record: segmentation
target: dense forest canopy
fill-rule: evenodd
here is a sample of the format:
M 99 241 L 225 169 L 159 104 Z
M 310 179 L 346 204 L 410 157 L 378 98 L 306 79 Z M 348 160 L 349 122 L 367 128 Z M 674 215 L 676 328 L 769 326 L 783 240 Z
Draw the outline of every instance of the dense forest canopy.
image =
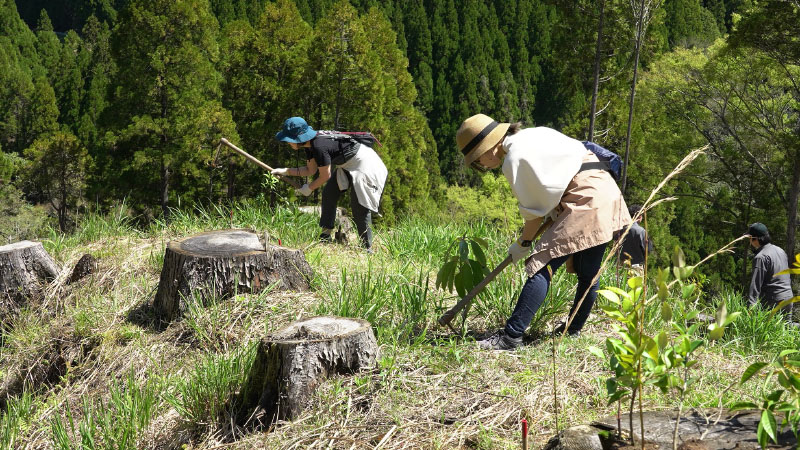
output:
M 124 200 L 144 220 L 168 217 L 171 209 L 259 195 L 273 202 L 287 194 L 265 189 L 261 172 L 233 158 L 213 165 L 219 137 L 226 137 L 274 167 L 301 165 L 303 157 L 271 139 L 285 118 L 300 114 L 315 128 L 373 132 L 384 145 L 377 149 L 390 171 L 381 219 L 389 223 L 402 215 L 457 211 L 497 219 L 494 209 L 515 211 L 495 173 L 482 176 L 465 169 L 453 138 L 461 120 L 480 111 L 499 120 L 554 127 L 579 139 L 592 139 L 617 152 L 630 152 L 625 192 L 628 203 L 640 202 L 689 150 L 709 144 L 706 154 L 665 190 L 676 199 L 653 210 L 647 221 L 662 263 L 678 243 L 696 261 L 744 232 L 748 223 L 763 221 L 788 254 L 796 251 L 797 206 L 800 187 L 800 6 L 797 1 L 711 0 L 274 0 L 89 0 L 66 2 L 48 0 L 0 1 L 0 233 L 7 242 L 34 236 L 50 216 L 66 231 L 86 208 L 104 209 Z M 740 286 L 748 265 L 744 246 L 737 253 L 715 258 L 711 280 Z

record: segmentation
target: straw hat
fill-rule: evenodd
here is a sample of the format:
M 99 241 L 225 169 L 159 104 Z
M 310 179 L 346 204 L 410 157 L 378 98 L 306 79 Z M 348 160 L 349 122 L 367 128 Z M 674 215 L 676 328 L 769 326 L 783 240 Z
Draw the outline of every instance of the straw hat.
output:
M 461 125 L 457 132 L 456 137 L 457 144 L 465 159 L 465 165 L 469 166 L 483 154 L 495 146 L 503 139 L 510 125 L 509 123 L 498 123 L 488 116 L 481 114 L 477 114 L 466 119 Z

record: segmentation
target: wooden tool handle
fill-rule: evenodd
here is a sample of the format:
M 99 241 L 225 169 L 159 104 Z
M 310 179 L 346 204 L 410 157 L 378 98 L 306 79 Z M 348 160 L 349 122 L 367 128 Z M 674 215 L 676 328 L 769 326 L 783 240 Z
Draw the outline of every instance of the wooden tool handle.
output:
M 259 160 L 243 150 L 239 148 L 226 139 L 221 137 L 220 142 L 224 144 L 237 153 L 243 156 L 252 162 L 266 170 L 272 171 L 273 168 Z M 301 187 L 298 183 L 293 180 L 289 178 L 284 176 L 278 175 L 278 178 L 295 188 L 298 189 Z

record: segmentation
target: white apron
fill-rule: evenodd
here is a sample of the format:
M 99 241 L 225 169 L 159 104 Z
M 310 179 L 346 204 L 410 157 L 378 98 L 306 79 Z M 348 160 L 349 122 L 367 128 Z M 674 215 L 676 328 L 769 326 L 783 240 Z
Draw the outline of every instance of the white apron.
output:
M 337 167 L 337 175 L 337 182 L 339 189 L 343 191 L 349 188 L 349 180 L 345 171 L 351 175 L 359 204 L 373 212 L 377 213 L 381 197 L 388 174 L 388 170 L 376 152 L 370 147 L 360 144 L 357 153 L 347 161 Z

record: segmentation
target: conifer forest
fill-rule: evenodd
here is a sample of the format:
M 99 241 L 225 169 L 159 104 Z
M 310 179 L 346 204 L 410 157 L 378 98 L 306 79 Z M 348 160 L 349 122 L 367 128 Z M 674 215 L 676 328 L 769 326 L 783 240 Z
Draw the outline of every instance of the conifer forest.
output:
M 0 245 L 39 241 L 59 265 L 72 267 L 83 253 L 98 258 L 93 281 L 69 285 L 63 272 L 30 305 L 7 317 L 0 297 L 0 448 L 519 448 L 519 418 L 531 425 L 531 448 L 540 448 L 566 424 L 577 425 L 637 408 L 702 408 L 752 401 L 761 418 L 757 444 L 765 449 L 800 423 L 800 404 L 759 395 L 768 387 L 741 387 L 768 369 L 800 403 L 800 362 L 779 366 L 800 343 L 798 333 L 764 311 L 749 317 L 746 298 L 755 256 L 745 242 L 728 246 L 759 221 L 793 262 L 800 246 L 800 0 L 0 0 Z M 466 166 L 455 136 L 464 119 L 481 112 L 500 122 L 549 127 L 581 141 L 594 141 L 625 160 L 618 184 L 627 204 L 657 203 L 641 221 L 654 245 L 643 281 L 625 283 L 613 269 L 604 272 L 600 288 L 616 283 L 600 300 L 622 305 L 642 287 L 646 297 L 682 286 L 671 308 L 641 309 L 639 339 L 653 324 L 687 320 L 650 340 L 664 352 L 666 339 L 689 339 L 697 315 L 685 313 L 692 305 L 712 317 L 701 365 L 720 369 L 699 375 L 692 395 L 689 378 L 652 378 L 624 391 L 620 347 L 600 342 L 617 326 L 595 325 L 559 354 L 549 344 L 525 349 L 523 359 L 488 357 L 463 342 L 504 323 L 526 278 L 522 266 L 509 269 L 454 321 L 462 330 L 436 328 L 434 320 L 497 265 L 523 223 L 513 192 L 500 169 L 481 172 Z M 380 350 L 376 370 L 319 384 L 304 413 L 256 431 L 239 415 L 243 367 L 264 356 L 248 344 L 294 320 L 314 315 L 360 318 L 372 323 Z M 301 116 L 316 130 L 372 133 L 380 142 L 373 147 L 389 171 L 378 214 L 372 214 L 376 253 L 364 255 L 340 244 L 320 245 L 317 217 L 299 210 L 320 203 L 322 188 L 305 197 L 221 144 L 222 137 L 274 169 L 304 167 L 307 157 L 275 137 L 288 117 Z M 267 305 L 267 295 L 239 295 L 215 304 L 181 303 L 182 320 L 158 325 L 150 308 L 169 260 L 169 241 L 218 229 L 253 229 L 260 239 L 304 250 L 311 294 L 276 294 L 281 300 Z M 570 306 L 573 278 L 553 277 L 549 299 L 525 339 L 538 340 Z M 680 357 L 677 343 L 671 356 L 652 356 L 654 367 L 677 367 L 697 346 Z M 441 264 L 454 252 L 473 264 L 456 275 Z M 616 379 L 585 347 L 601 357 L 612 352 Z M 561 410 L 545 415 L 562 389 Z M 550 387 L 582 370 L 592 374 Z M 563 358 L 558 370 L 558 378 L 549 358 Z M 338 203 L 347 209 L 350 199 L 345 193 Z M 592 318 L 608 318 L 596 306 Z M 690 165 L 680 163 L 697 148 Z

